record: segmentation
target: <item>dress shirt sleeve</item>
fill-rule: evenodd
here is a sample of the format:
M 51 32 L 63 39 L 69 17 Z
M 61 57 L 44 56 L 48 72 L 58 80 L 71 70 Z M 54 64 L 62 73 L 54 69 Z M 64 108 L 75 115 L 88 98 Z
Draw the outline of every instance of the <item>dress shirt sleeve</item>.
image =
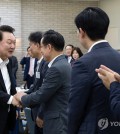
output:
M 7 104 L 12 104 L 13 96 L 10 96 L 10 99 L 8 100 Z

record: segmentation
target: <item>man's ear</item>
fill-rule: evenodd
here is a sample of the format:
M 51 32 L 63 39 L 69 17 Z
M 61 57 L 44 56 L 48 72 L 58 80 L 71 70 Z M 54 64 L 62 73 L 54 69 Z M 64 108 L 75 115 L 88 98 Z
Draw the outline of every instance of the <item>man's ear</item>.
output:
M 49 50 L 51 51 L 52 50 L 52 46 L 53 45 L 49 44 L 47 45 Z
M 36 45 L 39 49 L 40 46 L 39 42 L 38 44 L 37 42 Z
M 83 38 L 85 37 L 85 31 L 81 28 L 79 28 L 79 32 L 82 39 Z

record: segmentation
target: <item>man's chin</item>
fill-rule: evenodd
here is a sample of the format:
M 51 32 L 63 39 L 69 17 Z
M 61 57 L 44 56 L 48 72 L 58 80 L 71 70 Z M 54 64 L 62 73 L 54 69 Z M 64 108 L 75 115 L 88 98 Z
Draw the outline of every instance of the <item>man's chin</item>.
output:
M 9 54 L 8 57 L 9 58 L 13 56 L 13 52 L 12 54 Z

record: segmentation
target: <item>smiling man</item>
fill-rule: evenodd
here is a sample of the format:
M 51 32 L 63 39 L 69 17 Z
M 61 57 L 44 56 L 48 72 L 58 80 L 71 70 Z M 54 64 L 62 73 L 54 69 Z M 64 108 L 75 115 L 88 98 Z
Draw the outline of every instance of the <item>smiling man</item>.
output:
M 67 134 L 67 110 L 69 94 L 70 87 L 71 73 L 71 67 L 69 63 L 67 61 L 65 55 L 63 55 L 63 50 L 65 42 L 63 36 L 59 33 L 53 30 L 48 30 L 50 31 L 45 32 L 41 40 L 41 51 L 45 60 L 49 62 L 47 71 L 45 77 L 41 86 L 36 92 L 29 94 L 31 95 L 26 95 L 22 93 L 18 93 L 16 96 L 17 99 L 22 102 L 23 107 L 30 107 L 34 106 L 38 104 L 45 103 L 44 114 L 43 121 L 44 119 L 43 130 L 43 134 Z
M 16 93 L 14 80 L 11 68 L 11 63 L 8 58 L 11 57 L 15 49 L 16 41 L 14 34 L 13 35 L 14 29 L 11 27 L 6 25 L 2 25 L 1 27 L 0 25 L 0 134 L 6 134 L 10 133 L 8 131 L 13 129 L 14 127 L 15 122 L 16 118 L 16 108 L 13 106 L 18 105 L 18 103 L 16 99 L 15 99 L 13 95 Z
M 34 32 L 30 33 L 29 37 L 28 38 L 30 47 L 29 50 L 31 52 L 31 56 L 38 59 L 35 74 L 33 85 L 31 86 L 30 87 L 29 91 L 25 93 L 29 94 L 38 90 L 41 86 L 47 70 L 48 68 L 48 64 L 44 59 L 41 52 L 41 46 L 42 32 L 38 31 L 36 32 Z M 43 127 L 42 129 L 43 124 L 43 120 L 42 120 L 43 118 L 44 104 L 37 105 L 31 109 L 32 111 L 32 116 L 35 123 L 34 132 L 34 134 L 43 134 Z

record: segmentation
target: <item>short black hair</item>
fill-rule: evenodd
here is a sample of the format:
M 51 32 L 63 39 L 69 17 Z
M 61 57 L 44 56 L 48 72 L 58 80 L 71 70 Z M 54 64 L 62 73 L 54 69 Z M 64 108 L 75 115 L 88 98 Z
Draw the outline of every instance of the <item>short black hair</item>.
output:
M 75 45 L 69 44 L 64 47 L 66 48 L 68 46 L 70 46 L 73 50 L 74 46 Z
M 43 45 L 46 45 L 51 44 L 56 51 L 63 51 L 65 45 L 65 41 L 63 36 L 59 33 L 53 30 L 49 30 L 45 32 L 43 36 L 43 40 L 42 41 Z
M 0 28 L 0 42 L 3 38 L 3 36 L 2 32 L 8 32 L 13 34 L 15 30 L 14 28 L 8 25 L 1 25 Z
M 76 50 L 79 55 L 79 57 L 83 56 L 83 54 L 80 48 L 78 47 L 74 47 L 73 52 L 72 50 L 71 56 L 74 57 L 72 56 L 74 51 Z
M 85 9 L 82 12 L 77 15 L 75 19 L 75 23 L 78 29 L 80 28 L 87 33 L 88 37 L 92 40 L 94 41 L 100 39 L 104 39 L 106 34 L 108 30 L 109 22 L 110 22 L 109 19 L 108 15 L 101 9 L 97 7 L 89 7 Z
M 40 31 L 36 31 L 38 32 L 34 32 L 30 33 L 29 37 L 28 38 L 29 41 L 31 42 L 38 43 L 40 46 L 40 44 L 42 37 L 42 32 Z

